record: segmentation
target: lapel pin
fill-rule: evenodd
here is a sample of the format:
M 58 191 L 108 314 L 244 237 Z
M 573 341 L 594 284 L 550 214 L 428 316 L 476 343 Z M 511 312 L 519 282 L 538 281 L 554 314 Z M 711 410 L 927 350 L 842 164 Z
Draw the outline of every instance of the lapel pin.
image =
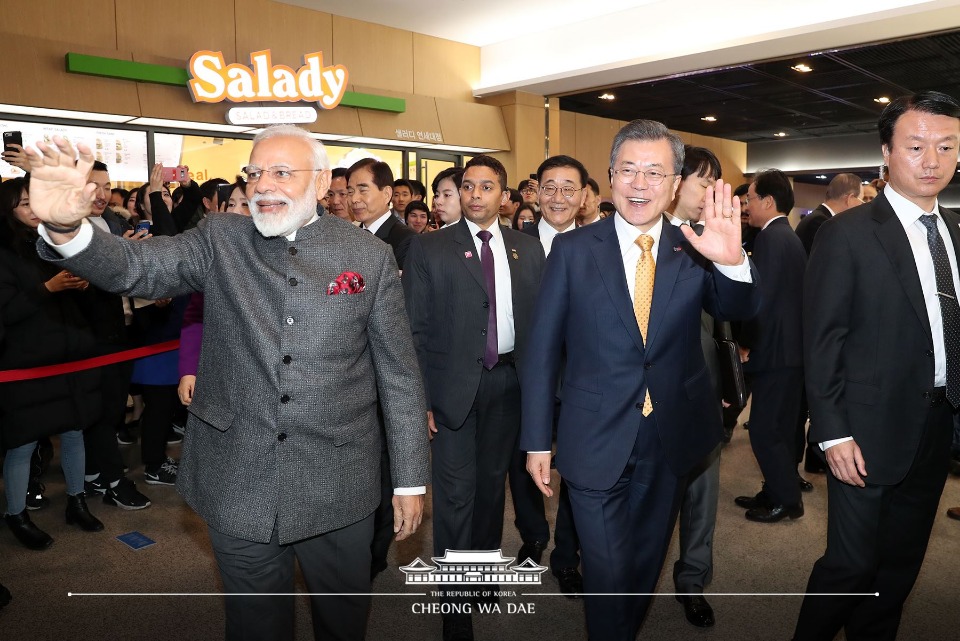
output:
M 511 249 L 513 259 L 518 260 L 519 257 L 516 249 L 512 248 Z
M 473 255 L 471 251 L 466 251 L 464 252 L 464 256 L 467 260 L 468 259 L 472 258 Z
M 678 252 L 682 251 L 682 250 L 681 246 L 674 246 L 673 249 L 674 252 Z

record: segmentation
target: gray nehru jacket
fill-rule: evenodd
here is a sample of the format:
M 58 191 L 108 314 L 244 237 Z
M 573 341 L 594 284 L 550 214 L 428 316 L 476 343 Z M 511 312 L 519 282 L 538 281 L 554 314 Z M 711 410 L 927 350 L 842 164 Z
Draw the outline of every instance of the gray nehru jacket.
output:
M 394 487 L 424 486 L 428 481 L 428 446 L 422 383 L 407 319 L 397 267 L 389 246 L 336 217 L 325 215 L 297 232 L 296 241 L 260 236 L 249 217 L 212 214 L 195 229 L 178 236 L 131 243 L 96 230 L 91 245 L 70 259 L 63 259 L 44 243 L 39 243 L 41 254 L 102 288 L 148 299 L 205 291 L 203 347 L 176 486 L 189 504 L 216 530 L 248 541 L 269 542 L 276 523 L 280 543 L 290 543 L 349 525 L 372 513 L 380 501 L 379 463 L 382 439 L 377 416 L 377 399 L 382 400 Z M 328 286 L 346 271 L 361 275 L 365 286 L 361 293 L 328 295 Z

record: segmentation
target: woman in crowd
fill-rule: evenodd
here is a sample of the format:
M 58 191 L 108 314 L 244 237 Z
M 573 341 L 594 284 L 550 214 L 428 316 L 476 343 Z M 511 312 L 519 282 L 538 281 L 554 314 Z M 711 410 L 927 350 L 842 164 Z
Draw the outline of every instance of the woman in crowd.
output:
M 518 208 L 514 215 L 512 225 L 513 229 L 521 230 L 526 227 L 536 225 L 540 219 L 540 214 L 530 203 L 524 202 Z
M 180 335 L 178 395 L 181 403 L 185 406 L 191 405 L 196 380 L 196 376 L 199 363 L 203 324 L 203 293 L 199 292 L 191 295 L 189 304 L 185 312 Z M 224 212 L 246 216 L 250 216 L 248 199 L 245 194 L 246 182 L 239 175 L 232 187 Z
M 404 219 L 408 227 L 417 233 L 422 233 L 427 229 L 429 214 L 429 209 L 424 202 L 415 200 L 408 203 L 405 210 Z
M 64 363 L 92 356 L 95 348 L 94 337 L 77 303 L 89 285 L 86 281 L 41 260 L 35 249 L 39 221 L 30 211 L 27 179 L 14 179 L 0 185 L 0 314 L 4 327 L 5 340 L 0 347 L 0 370 L 25 369 Z M 31 457 L 38 438 L 59 434 L 61 464 L 66 482 L 67 495 L 66 522 L 88 531 L 101 531 L 104 525 L 90 513 L 83 494 L 85 458 L 82 430 L 92 425 L 100 416 L 99 370 L 91 369 L 72 373 L 6 383 L 0 395 L 0 439 L 6 453 L 3 470 L 6 504 L 5 521 L 16 538 L 29 549 L 45 549 L 54 541 L 31 521 L 25 505 Z

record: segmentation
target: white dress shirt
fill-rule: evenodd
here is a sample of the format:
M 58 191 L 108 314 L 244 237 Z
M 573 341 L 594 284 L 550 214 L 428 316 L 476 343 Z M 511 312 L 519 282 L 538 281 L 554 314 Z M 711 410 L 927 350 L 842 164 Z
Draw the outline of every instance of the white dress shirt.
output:
M 547 222 L 545 218 L 541 218 L 538 224 L 538 230 L 540 241 L 544 250 L 545 256 L 549 256 L 552 247 L 553 241 L 557 234 L 564 233 L 576 229 L 576 224 L 574 220 L 566 229 L 558 231 Z
M 493 234 L 489 242 L 494 260 L 496 291 L 498 354 L 506 354 L 512 352 L 515 346 L 515 337 L 514 316 L 512 300 L 512 282 L 507 253 L 500 225 L 496 221 L 487 229 Z M 482 229 L 467 218 L 466 223 L 472 235 L 478 258 L 481 254 L 482 241 L 476 234 Z
M 367 230 L 371 233 L 376 234 L 377 230 L 394 214 L 389 210 L 374 221 L 368 225 L 363 225 L 363 228 Z
M 936 283 L 935 268 L 927 240 L 927 230 L 920 221 L 920 216 L 934 213 L 937 218 L 937 226 L 948 256 L 955 292 L 960 292 L 960 283 L 956 253 L 946 223 L 939 214 L 938 200 L 935 200 L 932 212 L 926 212 L 917 205 L 908 200 L 888 184 L 889 189 L 884 189 L 879 197 L 885 197 L 893 209 L 907 236 L 917 269 L 934 345 L 934 387 L 946 386 L 946 359 L 942 317 Z M 852 439 L 852 436 L 820 442 L 821 449 L 825 450 L 832 446 Z

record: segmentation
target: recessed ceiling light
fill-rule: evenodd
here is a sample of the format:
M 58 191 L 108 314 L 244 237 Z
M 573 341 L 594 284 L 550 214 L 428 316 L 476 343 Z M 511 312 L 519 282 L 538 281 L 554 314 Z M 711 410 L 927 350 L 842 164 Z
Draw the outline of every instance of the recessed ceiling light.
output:
M 822 175 L 817 175 L 816 178 L 821 179 L 826 179 L 827 177 L 828 176 L 824 175 L 820 174 Z
M 812 72 L 813 68 L 804 63 L 800 63 L 791 67 L 791 69 L 798 72 L 805 73 Z
M 890 101 L 889 97 L 883 96 L 882 97 L 876 98 L 873 101 L 881 104 L 888 104 Z
M 716 122 L 717 118 L 713 116 L 706 116 L 701 118 L 702 121 L 711 122 Z
M 603 100 L 607 100 L 611 101 L 615 99 L 615 95 L 610 93 L 604 93 L 599 96 L 599 98 Z
M 779 137 L 787 137 L 788 134 L 785 132 L 778 132 L 774 134 L 774 136 Z

